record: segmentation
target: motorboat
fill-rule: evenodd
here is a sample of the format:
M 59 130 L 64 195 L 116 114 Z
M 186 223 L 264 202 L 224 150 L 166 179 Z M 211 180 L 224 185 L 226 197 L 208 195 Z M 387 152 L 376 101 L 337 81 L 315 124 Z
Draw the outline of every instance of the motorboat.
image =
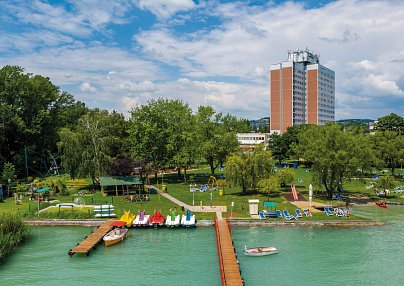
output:
M 247 248 L 246 245 L 243 251 L 244 255 L 249 256 L 264 256 L 274 254 L 279 252 L 277 248 L 273 247 L 255 247 Z
M 171 211 L 169 215 L 167 216 L 166 221 L 165 223 L 167 227 L 178 227 L 180 224 L 180 215 L 176 215 L 176 213 L 175 211 Z
M 125 226 L 126 224 L 125 222 L 121 221 L 115 221 L 109 225 L 115 227 L 103 237 L 104 244 L 107 246 L 110 246 L 120 242 L 123 241 L 127 234 L 128 230 Z
M 150 215 L 145 214 L 145 212 L 144 211 L 140 211 L 138 215 L 136 217 L 133 222 L 133 226 L 135 227 L 142 226 L 147 226 L 149 225 L 149 221 Z
M 152 226 L 156 227 L 159 226 L 163 226 L 165 221 L 165 217 L 162 215 L 160 211 L 156 211 L 150 218 L 149 221 L 149 225 Z
M 191 215 L 191 213 L 188 209 L 186 212 L 186 214 L 183 214 L 181 220 L 181 226 L 186 227 L 194 227 L 196 226 L 196 222 L 195 215 Z

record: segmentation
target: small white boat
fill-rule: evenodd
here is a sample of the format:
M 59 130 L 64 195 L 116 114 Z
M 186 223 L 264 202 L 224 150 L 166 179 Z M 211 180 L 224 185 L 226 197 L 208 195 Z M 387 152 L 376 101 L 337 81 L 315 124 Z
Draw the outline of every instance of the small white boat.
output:
M 264 256 L 274 254 L 279 252 L 277 248 L 273 247 L 255 247 L 247 248 L 246 245 L 243 251 L 244 255 L 251 256 Z
M 127 228 L 116 228 L 109 232 L 103 237 L 104 243 L 107 246 L 109 246 L 117 243 L 121 241 L 123 241 L 127 234 L 128 230 Z
M 136 217 L 132 224 L 134 227 L 141 226 L 148 226 L 149 222 L 150 215 L 145 214 L 142 210 Z
M 188 210 L 187 209 L 186 214 L 183 214 L 181 220 L 181 226 L 189 228 L 190 227 L 194 227 L 196 226 L 196 222 L 195 215 L 191 215 L 190 211 Z

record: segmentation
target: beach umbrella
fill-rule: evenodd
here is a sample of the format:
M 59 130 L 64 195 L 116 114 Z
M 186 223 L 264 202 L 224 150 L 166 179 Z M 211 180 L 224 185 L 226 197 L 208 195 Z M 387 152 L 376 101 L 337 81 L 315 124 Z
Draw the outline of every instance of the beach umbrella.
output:
M 309 196 L 310 208 L 311 206 L 313 193 L 312 184 L 310 184 L 309 187 Z

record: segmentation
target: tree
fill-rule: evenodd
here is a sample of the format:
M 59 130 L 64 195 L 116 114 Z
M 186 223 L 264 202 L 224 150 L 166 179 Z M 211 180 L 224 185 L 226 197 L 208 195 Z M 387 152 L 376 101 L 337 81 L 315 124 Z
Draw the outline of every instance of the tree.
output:
M 313 178 L 320 185 L 324 185 L 330 200 L 333 194 L 338 188 L 342 186 L 344 180 L 357 173 L 359 168 L 366 168 L 372 155 L 370 144 L 363 143 L 368 139 L 363 136 L 359 137 L 350 133 L 344 132 L 338 124 L 328 124 L 324 126 L 312 126 L 305 131 L 301 136 L 300 142 L 295 150 L 301 157 L 313 163 L 312 170 Z
M 280 189 L 281 185 L 278 177 L 274 175 L 272 175 L 267 178 L 263 179 L 260 180 L 257 185 L 259 188 L 263 189 L 269 199 L 270 192 L 273 191 Z
M 385 116 L 378 119 L 376 125 L 375 123 L 375 128 L 380 131 L 394 131 L 400 134 L 404 135 L 404 118 L 394 113 Z
M 395 131 L 391 131 L 388 130 L 384 131 L 379 131 L 372 137 L 376 156 L 379 160 L 379 167 L 388 166 L 394 176 L 395 173 L 395 169 L 404 158 L 404 135 L 400 135 Z
M 253 153 L 237 153 L 232 155 L 227 159 L 225 172 L 226 176 L 226 180 L 231 184 L 235 186 L 241 186 L 244 193 L 249 189 L 253 189 L 257 187 L 258 181 L 262 179 L 267 178 L 274 173 L 274 166 L 271 153 L 270 151 L 265 151 L 263 146 L 258 146 Z
M 129 155 L 128 154 L 124 154 L 119 156 L 111 162 L 108 172 L 110 176 L 127 176 L 131 175 L 134 167 L 134 162 L 133 158 Z
M 210 167 L 212 176 L 215 172 L 216 168 L 223 165 L 229 155 L 237 150 L 239 145 L 237 140 L 236 133 L 240 130 L 245 130 L 245 120 L 238 120 L 236 117 L 229 114 L 225 115 L 221 114 L 222 113 L 217 114 L 212 107 L 200 106 L 195 116 L 195 139 L 199 143 L 198 152 L 202 158 L 204 158 Z
M 390 189 L 394 189 L 395 185 L 394 178 L 393 176 L 386 175 L 388 176 L 381 176 L 376 183 L 375 187 L 382 191 L 385 195 L 387 198 L 387 194 L 386 190 Z
M 192 137 L 190 133 L 192 129 L 191 125 L 192 123 L 191 110 L 188 105 L 179 100 L 161 99 L 149 101 L 146 105 L 138 106 L 131 111 L 131 118 L 129 131 L 131 146 L 131 152 L 134 157 L 145 160 L 147 162 L 152 162 L 156 178 L 159 169 L 170 164 L 174 164 L 179 171 L 182 166 L 188 166 L 193 148 L 189 147 L 192 142 Z
M 274 133 L 271 137 L 269 141 L 269 148 L 271 151 L 274 159 L 278 161 L 279 165 L 280 164 L 285 160 L 289 157 L 287 157 L 288 151 L 288 146 L 285 139 L 286 138 L 285 136 L 280 134 Z
M 2 181 L 3 185 L 7 185 L 7 196 L 10 196 L 10 188 L 12 185 L 12 184 L 16 182 L 16 177 L 17 179 L 15 167 L 12 163 L 8 162 L 6 164 L 5 162 L 3 166 L 2 177 Z
M 288 184 L 291 184 L 295 178 L 294 173 L 289 169 L 280 169 L 282 170 L 278 170 L 278 171 L 276 174 L 278 180 L 280 184 L 280 186 L 284 187 L 285 186 Z

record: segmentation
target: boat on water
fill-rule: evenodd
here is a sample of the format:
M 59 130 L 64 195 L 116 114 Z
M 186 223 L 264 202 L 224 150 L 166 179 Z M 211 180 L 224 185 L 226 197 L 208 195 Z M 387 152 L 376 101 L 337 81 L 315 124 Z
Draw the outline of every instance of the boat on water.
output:
M 191 213 L 188 209 L 186 212 L 186 214 L 183 214 L 181 220 L 181 226 L 189 228 L 190 227 L 195 227 L 196 225 L 196 220 L 195 215 L 191 215 Z
M 128 229 L 125 227 L 126 223 L 122 221 L 115 221 L 110 224 L 110 226 L 114 226 L 115 228 L 106 234 L 103 238 L 104 243 L 106 246 L 110 246 L 120 242 L 124 240 L 124 239 L 127 235 Z
M 387 204 L 381 201 L 376 201 L 377 202 L 375 202 L 377 206 L 378 204 L 378 206 L 383 208 L 387 208 Z
M 176 213 L 173 209 L 173 212 L 172 210 L 168 216 L 167 215 L 166 221 L 165 223 L 167 227 L 178 227 L 180 224 L 180 215 L 176 215 Z
M 152 226 L 156 227 L 159 226 L 163 226 L 165 221 L 165 216 L 161 214 L 161 212 L 160 211 L 156 211 L 150 218 L 149 221 L 149 225 Z
M 130 227 L 131 226 L 134 219 L 135 219 L 135 215 L 130 212 L 130 209 L 129 211 L 125 211 L 123 215 L 121 216 L 119 220 L 125 222 L 126 226 L 126 227 Z
M 246 245 L 243 251 L 244 255 L 249 256 L 264 256 L 274 254 L 279 252 L 277 248 L 273 247 L 255 247 L 247 248 Z
M 133 226 L 135 227 L 142 226 L 147 226 L 149 225 L 149 221 L 150 215 L 145 214 L 145 212 L 144 211 L 140 211 L 138 215 L 136 217 L 133 222 Z

